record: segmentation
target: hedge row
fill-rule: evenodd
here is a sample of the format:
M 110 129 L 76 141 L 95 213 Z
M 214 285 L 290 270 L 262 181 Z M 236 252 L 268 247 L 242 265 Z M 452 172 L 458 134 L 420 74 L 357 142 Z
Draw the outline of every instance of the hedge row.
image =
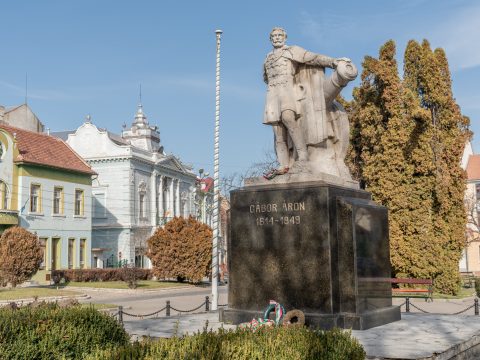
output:
M 225 359 L 238 360 L 261 359 L 289 360 L 293 359 L 304 360 L 363 360 L 365 356 L 364 349 L 350 333 L 339 329 L 328 331 L 312 330 L 302 327 L 281 327 L 277 328 L 264 328 L 254 333 L 249 330 L 239 329 L 235 331 L 220 330 L 218 333 L 206 331 L 200 332 L 192 336 L 177 337 L 131 344 L 121 347 L 99 350 L 85 358 L 89 360 L 132 359 L 146 360 L 161 359 L 171 360 L 186 359 L 209 359 L 216 360 Z
M 62 279 L 66 282 L 74 281 L 75 282 L 88 282 L 111 281 L 127 281 L 133 277 L 137 280 L 147 280 L 152 278 L 152 274 L 150 269 L 124 267 L 122 268 L 92 269 L 80 269 L 58 270 L 53 270 L 51 274 L 52 280 L 55 283 L 59 283 Z
M 60 359 L 82 359 L 100 348 L 129 346 L 129 336 L 113 317 L 91 308 L 83 308 L 78 306 L 66 308 L 51 303 L 49 304 L 40 304 L 36 307 L 22 307 L 18 309 L 13 309 L 6 307 L 0 309 L 0 359 L 47 359 L 51 360 Z
M 255 334 L 249 330 L 241 329 L 227 331 L 222 329 L 217 333 L 205 330 L 192 336 L 178 337 L 167 339 L 150 340 L 140 343 L 130 343 L 128 335 L 114 318 L 95 309 L 76 306 L 66 308 L 53 304 L 40 304 L 13 309 L 6 307 L 0 309 L 0 359 L 46 359 L 50 360 L 65 359 L 85 359 L 89 360 L 132 359 L 144 360 L 163 359 L 171 360 L 188 359 L 230 359 L 234 360 L 263 359 L 288 360 L 292 359 L 355 360 L 365 359 L 364 349 L 349 332 L 338 329 L 327 331 L 313 330 L 303 327 L 260 328 Z

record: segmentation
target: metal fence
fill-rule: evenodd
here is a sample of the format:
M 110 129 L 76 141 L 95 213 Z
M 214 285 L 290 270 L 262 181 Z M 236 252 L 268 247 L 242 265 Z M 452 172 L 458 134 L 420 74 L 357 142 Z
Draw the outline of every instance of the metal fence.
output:
M 164 313 L 164 316 L 171 317 L 171 311 L 174 311 L 180 314 L 192 313 L 201 309 L 202 309 L 206 312 L 210 312 L 210 307 L 211 301 L 207 295 L 204 302 L 191 309 L 179 309 L 171 305 L 171 301 L 167 299 L 165 307 L 153 312 L 144 314 L 136 314 L 127 312 L 123 310 L 123 306 L 119 306 L 117 311 L 113 313 L 113 316 L 117 318 L 119 322 L 123 324 L 124 317 L 139 318 L 139 319 L 152 318 L 158 318 L 160 314 Z M 404 313 L 411 313 L 411 307 L 425 314 L 432 313 L 412 303 L 410 298 L 408 296 L 405 301 L 399 305 L 401 309 L 405 309 Z M 471 305 L 462 310 L 452 313 L 448 313 L 444 315 L 459 315 L 465 313 L 473 308 L 474 310 L 474 315 L 479 316 L 479 301 L 476 297 Z M 219 304 L 218 307 L 224 307 L 229 304 Z
M 191 309 L 179 309 L 172 306 L 170 300 L 166 300 L 166 305 L 162 308 L 158 310 L 151 313 L 141 314 L 136 314 L 127 312 L 123 310 L 123 306 L 119 306 L 117 311 L 112 315 L 117 318 L 120 323 L 123 323 L 125 317 L 138 318 L 142 319 L 149 318 L 159 317 L 160 314 L 164 313 L 167 317 L 171 316 L 171 311 L 174 311 L 180 314 L 191 313 L 195 311 L 199 310 L 203 308 L 205 312 L 209 312 L 211 301 L 207 295 L 204 302 L 195 307 Z M 227 304 L 219 304 L 218 307 L 223 307 L 227 306 Z
M 478 298 L 475 298 L 472 305 L 465 308 L 465 309 L 458 311 L 454 313 L 447 313 L 444 315 L 459 315 L 464 313 L 472 309 L 473 307 L 474 311 L 474 315 L 478 316 L 479 314 L 479 302 Z M 407 297 L 405 301 L 401 305 L 400 303 L 400 308 L 405 307 L 405 312 L 407 313 L 411 313 L 410 309 L 411 307 L 423 313 L 427 314 L 432 312 L 427 311 L 416 305 L 411 302 L 409 297 Z

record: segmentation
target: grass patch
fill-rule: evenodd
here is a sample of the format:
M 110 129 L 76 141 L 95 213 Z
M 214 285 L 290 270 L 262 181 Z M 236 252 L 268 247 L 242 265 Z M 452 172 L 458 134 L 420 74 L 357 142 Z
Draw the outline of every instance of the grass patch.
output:
M 475 288 L 466 288 L 462 287 L 457 295 L 451 295 L 438 293 L 434 292 L 433 297 L 433 299 L 461 299 L 475 295 Z
M 63 296 L 71 296 L 80 295 L 81 293 L 74 291 L 69 290 L 59 289 L 48 287 L 29 287 L 25 288 L 21 288 L 7 289 L 0 290 L 0 300 L 12 300 L 30 298 L 37 296 L 40 298 L 44 297 Z
M 92 282 L 72 282 L 67 283 L 64 288 L 73 287 L 103 288 L 110 289 L 128 289 L 128 284 L 123 281 L 114 281 Z M 177 287 L 188 287 L 193 285 L 184 283 L 174 282 L 166 282 L 151 280 L 139 280 L 137 288 L 140 289 L 155 289 Z

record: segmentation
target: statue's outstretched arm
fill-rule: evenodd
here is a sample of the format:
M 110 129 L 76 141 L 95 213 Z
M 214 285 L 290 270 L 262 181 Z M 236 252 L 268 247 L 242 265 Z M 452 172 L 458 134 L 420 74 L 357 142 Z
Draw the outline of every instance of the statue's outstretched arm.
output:
M 303 56 L 303 63 L 307 64 L 308 65 L 318 66 L 332 68 L 336 68 L 337 63 L 337 59 L 323 55 L 314 53 L 313 52 L 305 51 L 304 55 Z

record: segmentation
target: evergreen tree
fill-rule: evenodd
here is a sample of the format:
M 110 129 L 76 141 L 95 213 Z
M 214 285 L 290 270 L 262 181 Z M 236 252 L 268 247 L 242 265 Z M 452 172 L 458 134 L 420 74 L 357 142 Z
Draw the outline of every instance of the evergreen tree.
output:
M 364 59 L 361 86 L 355 89 L 351 108 L 352 145 L 348 160 L 353 174 L 367 190 L 371 192 L 374 200 L 388 207 L 389 211 L 390 241 L 392 270 L 397 277 L 434 278 L 437 289 L 450 293 L 457 292 L 458 263 L 464 238 L 466 219 L 463 205 L 464 173 L 459 165 L 465 142 L 469 135 L 467 118 L 463 117 L 453 99 L 448 65 L 443 49 L 432 52 L 427 41 L 420 45 L 413 41 L 409 42 L 405 53 L 404 66 L 404 81 L 400 79 L 395 58 L 395 45 L 393 41 L 389 41 L 381 47 L 378 60 L 368 56 Z
M 360 87 L 355 89 L 351 115 L 353 138 L 350 156 L 352 171 L 358 178 L 366 189 L 371 192 L 374 200 L 388 207 L 389 213 L 391 260 L 394 273 L 406 274 L 412 262 L 405 262 L 405 248 L 408 248 L 407 235 L 414 226 L 410 221 L 408 213 L 411 209 L 409 195 L 412 191 L 411 186 L 411 181 L 413 169 L 406 160 L 405 144 L 411 141 L 409 137 L 412 131 L 412 125 L 405 116 L 405 91 L 398 73 L 397 64 L 395 58 L 395 45 L 394 41 L 389 41 L 380 48 L 379 58 L 366 57 L 363 64 L 362 83 Z
M 415 161 L 421 164 L 421 182 L 430 206 L 429 213 L 431 220 L 430 236 L 433 236 L 435 244 L 430 273 L 435 277 L 436 288 L 444 292 L 455 292 L 459 285 L 458 264 L 464 243 L 466 220 L 466 215 L 464 206 L 465 174 L 460 165 L 465 143 L 472 133 L 468 130 L 469 119 L 463 116 L 453 97 L 451 86 L 451 80 L 447 58 L 442 48 L 432 51 L 429 42 L 424 40 L 421 45 L 414 41 L 408 43 L 405 53 L 404 78 L 405 84 L 417 100 L 417 121 L 421 122 L 422 146 L 417 146 Z

